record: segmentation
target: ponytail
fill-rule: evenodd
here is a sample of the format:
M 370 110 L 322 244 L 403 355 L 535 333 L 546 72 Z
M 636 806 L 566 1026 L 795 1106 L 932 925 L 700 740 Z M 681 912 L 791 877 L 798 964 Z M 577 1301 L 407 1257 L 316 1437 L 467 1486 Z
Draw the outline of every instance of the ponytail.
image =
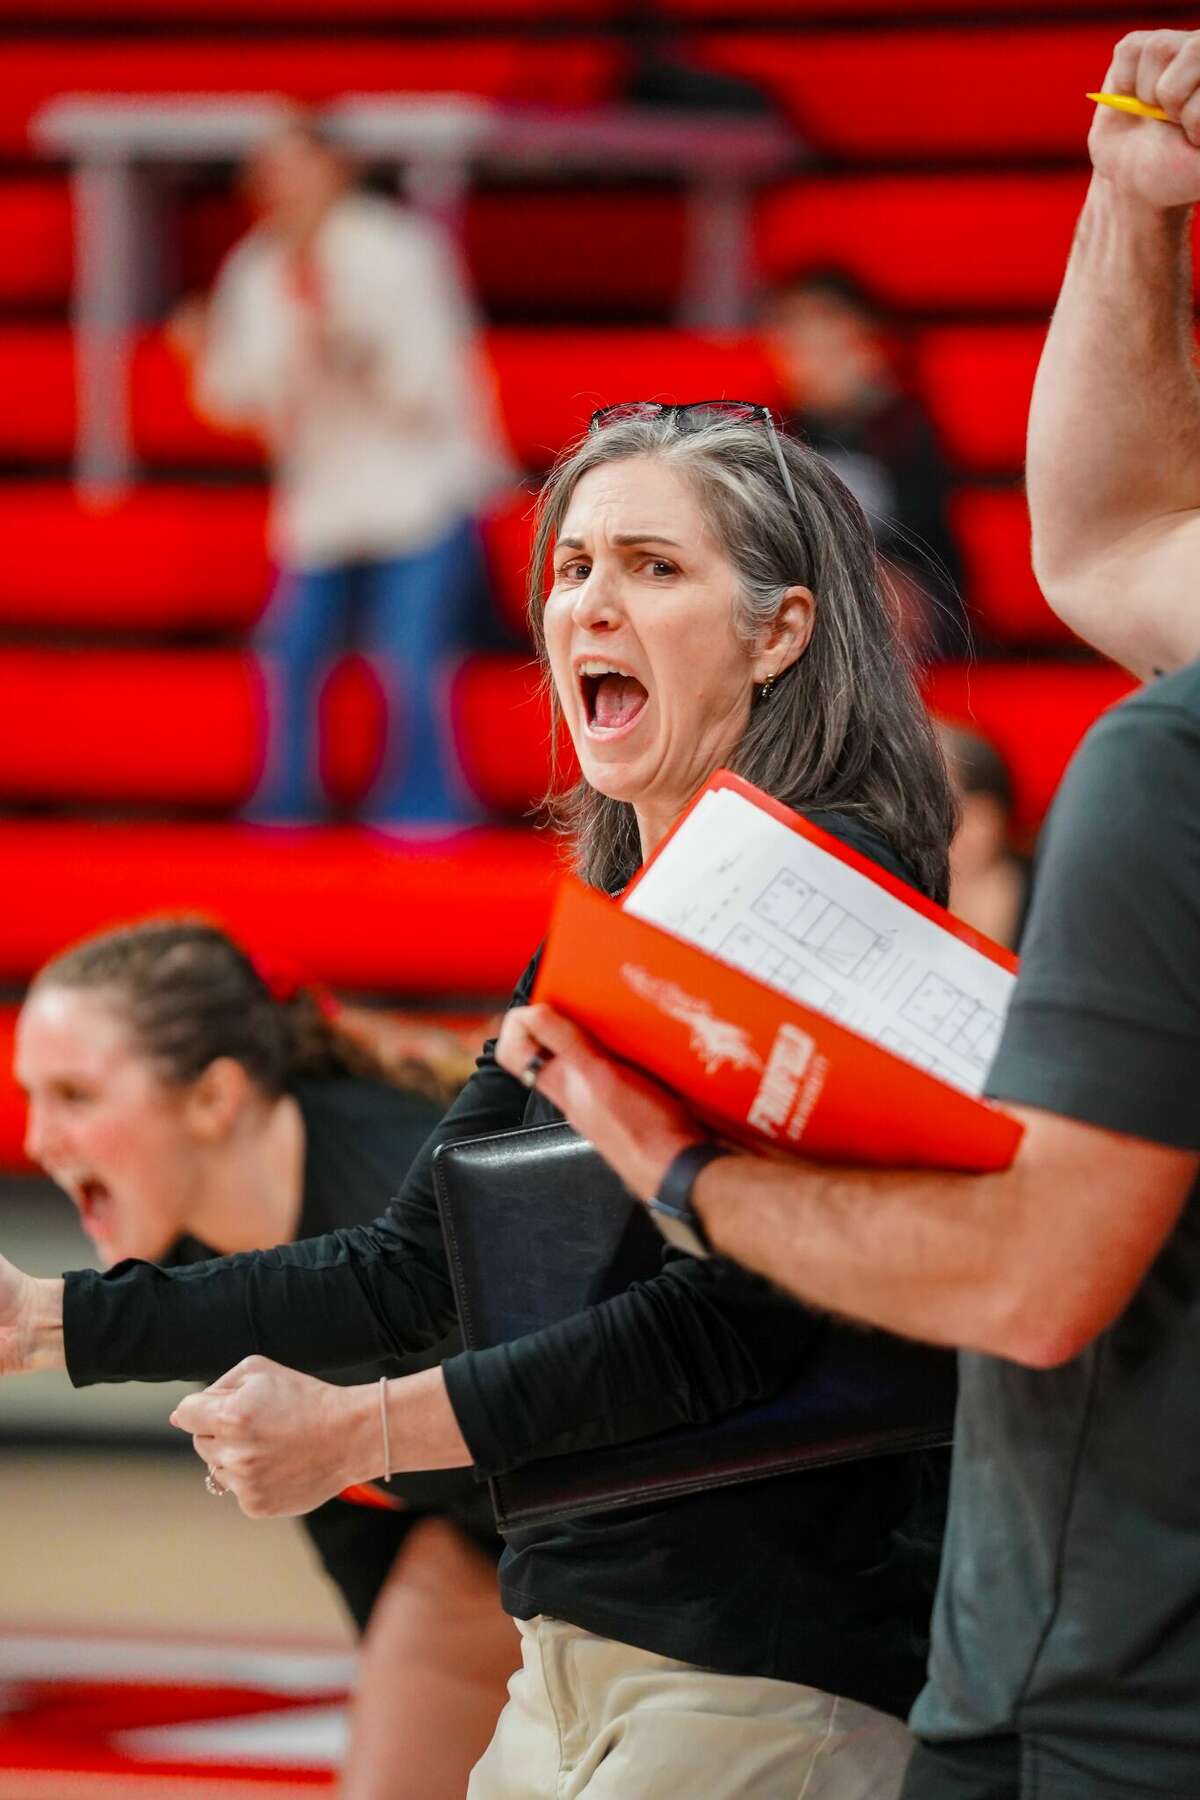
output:
M 113 992 L 143 1050 L 167 1081 L 186 1085 L 216 1059 L 227 1056 L 241 1063 L 258 1087 L 273 1097 L 289 1091 L 302 1079 L 348 1077 L 388 1081 L 395 1077 L 360 1034 L 341 1029 L 337 1003 L 320 989 L 283 978 L 256 962 L 219 928 L 198 918 L 154 918 L 92 936 L 47 963 L 36 976 L 31 991 L 50 986 Z

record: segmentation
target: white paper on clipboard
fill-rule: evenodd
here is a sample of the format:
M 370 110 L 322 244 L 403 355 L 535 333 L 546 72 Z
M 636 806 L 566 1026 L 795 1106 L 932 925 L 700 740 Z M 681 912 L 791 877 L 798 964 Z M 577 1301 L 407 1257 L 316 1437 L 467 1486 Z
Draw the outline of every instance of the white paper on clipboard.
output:
M 625 910 L 704 950 L 845 1025 L 968 1094 L 979 1096 L 998 1043 L 1016 976 L 734 790 L 719 787 L 704 794 L 624 901 Z

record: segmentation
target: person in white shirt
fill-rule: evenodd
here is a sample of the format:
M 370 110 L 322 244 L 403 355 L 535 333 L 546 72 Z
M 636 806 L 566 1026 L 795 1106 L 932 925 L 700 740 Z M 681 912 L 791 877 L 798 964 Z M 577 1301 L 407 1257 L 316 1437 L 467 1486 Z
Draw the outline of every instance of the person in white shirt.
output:
M 259 219 L 221 268 L 210 303 L 186 308 L 175 330 L 194 357 L 195 397 L 202 411 L 224 422 L 254 426 L 266 438 L 276 467 L 270 538 L 281 575 L 257 640 L 268 681 L 270 724 L 266 765 L 252 808 L 259 817 L 307 819 L 323 811 L 314 726 L 319 690 L 332 659 L 351 645 L 367 655 L 388 699 L 388 725 L 382 762 L 366 801 L 366 816 L 377 824 L 454 822 L 468 815 L 445 704 L 448 658 L 461 642 L 467 608 L 483 577 L 473 515 L 508 472 L 476 348 L 473 312 L 451 247 L 435 224 L 355 188 L 348 160 L 320 129 L 297 115 L 259 148 L 248 165 L 247 185 Z

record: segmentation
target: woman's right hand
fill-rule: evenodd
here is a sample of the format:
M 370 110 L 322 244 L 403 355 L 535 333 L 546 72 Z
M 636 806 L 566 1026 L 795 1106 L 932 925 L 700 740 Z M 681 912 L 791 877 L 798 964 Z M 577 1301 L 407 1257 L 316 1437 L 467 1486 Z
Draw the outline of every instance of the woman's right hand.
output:
M 0 1376 L 65 1367 L 62 1326 L 63 1300 L 63 1281 L 32 1278 L 0 1256 Z

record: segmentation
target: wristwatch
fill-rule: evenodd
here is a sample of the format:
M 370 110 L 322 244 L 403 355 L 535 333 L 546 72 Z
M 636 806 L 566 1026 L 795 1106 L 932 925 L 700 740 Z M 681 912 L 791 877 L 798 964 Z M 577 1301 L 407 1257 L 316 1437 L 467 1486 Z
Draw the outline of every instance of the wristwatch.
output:
M 711 1140 L 704 1140 L 686 1146 L 674 1156 L 661 1178 L 657 1193 L 645 1203 L 664 1238 L 673 1246 L 699 1258 L 706 1258 L 713 1254 L 713 1248 L 700 1218 L 692 1204 L 692 1190 L 700 1172 L 714 1160 L 734 1153 L 731 1148 Z

